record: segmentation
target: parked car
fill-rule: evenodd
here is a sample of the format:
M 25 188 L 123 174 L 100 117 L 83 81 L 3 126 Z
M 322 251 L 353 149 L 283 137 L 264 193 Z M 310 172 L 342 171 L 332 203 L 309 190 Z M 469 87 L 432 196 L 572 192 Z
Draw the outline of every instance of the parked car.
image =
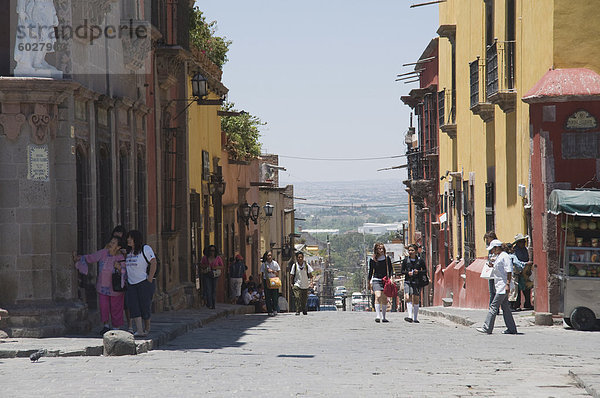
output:
M 335 305 L 321 305 L 320 307 L 320 311 L 337 311 L 337 309 Z
M 370 295 L 361 293 L 359 292 L 354 292 L 352 295 L 352 310 L 355 311 L 369 311 L 370 309 L 369 301 L 370 299 Z

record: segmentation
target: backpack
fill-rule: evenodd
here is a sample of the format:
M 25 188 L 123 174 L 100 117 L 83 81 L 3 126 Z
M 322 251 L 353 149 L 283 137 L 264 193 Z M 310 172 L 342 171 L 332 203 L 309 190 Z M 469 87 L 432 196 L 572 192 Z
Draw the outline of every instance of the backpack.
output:
M 307 299 L 307 310 L 312 311 L 316 311 L 318 308 L 319 300 L 318 296 L 314 295 L 309 295 Z
M 156 270 L 154 276 L 155 280 L 159 274 L 160 267 L 160 263 L 161 264 L 158 256 L 155 252 L 156 266 Z M 149 245 L 143 245 L 141 253 L 142 251 L 143 256 L 147 263 L 147 273 L 149 273 L 150 267 L 150 262 L 145 255 L 144 248 Z

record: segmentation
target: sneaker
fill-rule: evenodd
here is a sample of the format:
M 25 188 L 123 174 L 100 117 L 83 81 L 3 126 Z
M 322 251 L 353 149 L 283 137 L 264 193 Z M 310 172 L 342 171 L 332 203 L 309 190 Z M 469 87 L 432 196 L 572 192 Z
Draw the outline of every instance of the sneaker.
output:
M 111 330 L 110 327 L 106 326 L 104 326 L 99 333 L 102 335 L 103 335 L 107 332 Z
M 307 311 L 303 311 L 303 313 L 302 311 L 303 315 L 307 315 Z
M 137 337 L 146 337 L 148 333 L 142 332 L 137 331 L 133 334 L 134 338 Z
M 421 323 L 417 320 L 413 320 L 413 323 Z
M 503 331 L 502 330 L 502 334 L 511 334 L 516 335 L 517 333 L 517 331 L 511 331 L 507 329 Z
M 385 323 L 389 323 L 389 320 L 388 320 L 384 318 L 384 320 L 383 318 L 381 322 Z
M 378 323 L 382 322 L 381 321 L 380 318 L 375 318 L 375 322 Z
M 483 328 L 477 328 L 476 330 L 481 333 L 487 334 L 491 334 L 491 332 L 489 332 Z
M 129 334 L 134 334 L 134 330 L 133 327 L 131 327 L 127 329 L 127 332 L 131 333 Z
M 413 321 L 413 319 L 408 317 L 406 317 L 403 319 L 407 322 L 412 323 Z

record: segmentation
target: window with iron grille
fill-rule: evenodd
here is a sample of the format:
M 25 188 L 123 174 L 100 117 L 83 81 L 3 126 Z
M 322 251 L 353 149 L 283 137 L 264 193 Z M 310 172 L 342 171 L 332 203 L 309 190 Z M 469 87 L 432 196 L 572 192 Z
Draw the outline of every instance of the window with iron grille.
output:
M 468 181 L 463 181 L 463 193 L 464 207 L 463 211 L 464 219 L 464 243 L 465 260 L 466 264 L 470 264 L 475 258 L 475 244 L 474 221 L 474 186 Z
M 137 166 L 136 175 L 137 195 L 136 199 L 137 209 L 137 229 L 146 237 L 146 219 L 147 215 L 146 196 L 146 168 L 144 152 L 145 148 L 146 147 L 140 146 L 137 152 Z
M 461 184 L 460 180 L 456 180 L 455 200 L 456 213 L 457 221 L 456 219 L 457 229 L 457 248 L 458 252 L 457 254 L 459 258 L 463 258 L 463 204 L 464 202 L 461 189 Z
M 174 232 L 178 230 L 180 221 L 180 214 L 182 207 L 181 198 L 184 197 L 182 192 L 178 192 L 182 189 L 183 183 L 183 141 L 178 128 L 163 128 L 163 138 L 164 158 L 163 175 L 164 197 L 164 225 L 163 230 L 166 232 Z
M 514 82 L 515 72 L 515 51 L 516 29 L 516 11 L 515 0 L 506 0 L 506 33 L 505 54 L 505 63 L 506 71 L 507 89 L 511 90 L 515 88 Z
M 210 159 L 209 152 L 204 150 L 202 152 L 202 180 L 209 181 L 210 177 Z
M 475 106 L 479 103 L 479 58 L 469 64 L 470 72 L 470 104 L 471 108 Z
M 486 206 L 485 204 L 486 226 L 486 231 L 495 231 L 495 210 L 494 205 L 495 199 L 494 186 L 494 182 L 489 182 L 485 184 L 485 200 Z
M 486 92 L 487 98 L 494 94 L 498 93 L 498 61 L 497 42 L 493 42 L 487 49 L 486 54 Z
M 438 122 L 440 127 L 446 124 L 445 121 L 445 90 L 443 90 L 438 92 Z

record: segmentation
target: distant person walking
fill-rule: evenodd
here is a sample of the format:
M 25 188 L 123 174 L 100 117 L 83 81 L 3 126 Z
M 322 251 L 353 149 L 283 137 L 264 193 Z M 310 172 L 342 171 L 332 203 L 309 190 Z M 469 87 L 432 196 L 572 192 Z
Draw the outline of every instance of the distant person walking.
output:
M 501 241 L 496 239 L 491 241 L 487 249 L 490 252 L 497 255 L 495 260 L 492 274 L 494 277 L 496 293 L 490 307 L 490 309 L 482 328 L 477 329 L 478 332 L 492 334 L 496 317 L 500 308 L 502 308 L 502 313 L 507 329 L 501 333 L 506 334 L 517 334 L 517 329 L 512 314 L 508 300 L 508 295 L 512 282 L 512 262 L 504 246 Z
M 200 262 L 200 270 L 202 277 L 202 287 L 206 306 L 211 309 L 215 309 L 216 303 L 216 291 L 218 278 L 222 272 L 224 266 L 221 258 L 218 254 L 217 246 L 213 245 L 210 245 L 204 249 L 203 254 L 204 254 Z
M 265 287 L 265 298 L 267 309 L 269 316 L 276 316 L 279 310 L 279 288 L 270 288 L 269 283 L 269 278 L 279 277 L 281 268 L 279 264 L 273 259 L 272 251 L 266 251 L 263 256 L 263 260 L 260 271 L 262 275 L 263 284 Z
M 410 323 L 419 323 L 418 316 L 421 289 L 420 280 L 420 275 L 427 272 L 425 263 L 422 258 L 418 255 L 418 247 L 415 243 L 408 246 L 408 256 L 403 259 L 401 271 L 405 277 L 404 286 L 405 299 L 408 316 L 403 319 Z
M 519 233 L 514 237 L 514 253 L 518 260 L 524 263 L 524 267 L 518 277 L 513 278 L 518 285 L 517 295 L 515 304 L 515 308 L 519 310 L 521 306 L 521 292 L 524 297 L 524 310 L 533 310 L 533 307 L 531 303 L 531 291 L 533 287 L 533 282 L 531 279 L 533 262 L 530 260 L 527 247 L 528 235 L 523 235 Z
M 390 258 L 386 254 L 386 250 L 383 243 L 378 242 L 374 244 L 373 255 L 369 262 L 369 267 L 368 278 L 370 285 L 370 289 L 375 296 L 374 305 L 376 313 L 375 323 L 383 322 L 386 323 L 390 321 L 386 319 L 387 303 L 387 296 L 383 293 L 384 285 L 383 278 L 387 276 L 390 280 L 393 275 L 393 269 Z
M 290 273 L 290 282 L 295 299 L 296 315 L 299 315 L 301 310 L 304 315 L 307 315 L 307 308 L 308 290 L 310 286 L 310 281 L 312 277 L 313 268 L 304 261 L 304 254 L 301 252 L 296 252 L 296 261 L 292 266 Z
M 234 259 L 235 261 L 230 264 L 229 269 L 230 287 L 230 291 L 231 299 L 232 303 L 236 303 L 240 297 L 242 293 L 242 286 L 243 280 L 247 267 L 244 263 L 243 258 L 240 254 L 236 254 Z

